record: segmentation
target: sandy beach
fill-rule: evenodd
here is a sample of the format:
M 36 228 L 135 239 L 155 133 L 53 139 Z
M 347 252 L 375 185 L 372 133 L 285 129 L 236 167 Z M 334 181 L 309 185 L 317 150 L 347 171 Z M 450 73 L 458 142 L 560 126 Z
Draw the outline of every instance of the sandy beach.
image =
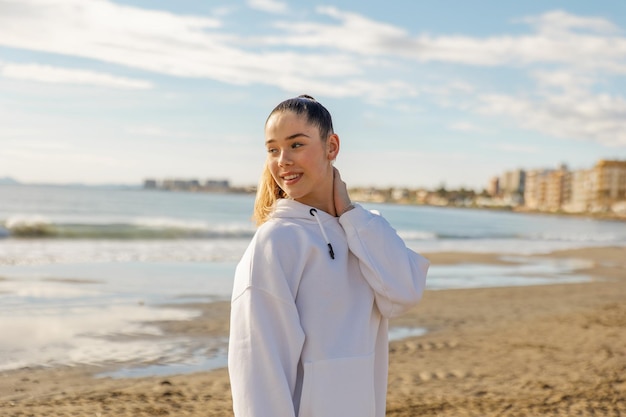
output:
M 592 262 L 585 269 L 574 272 L 592 277 L 589 283 L 435 291 L 427 291 L 421 305 L 391 323 L 396 326 L 428 328 L 427 335 L 391 342 L 387 416 L 626 416 L 626 248 L 595 248 L 563 251 L 528 258 L 586 259 Z M 70 367 L 24 369 L 0 373 L 0 416 L 232 416 L 227 370 L 223 369 L 175 376 L 119 379 L 94 377 L 103 367 L 74 366 Z M 167 333 L 188 335 L 203 334 L 226 336 L 228 332 L 228 302 L 189 306 L 203 311 L 202 317 L 191 321 L 159 323 Z M 470 263 L 493 264 L 507 262 L 495 254 L 435 253 L 426 255 L 434 265 Z

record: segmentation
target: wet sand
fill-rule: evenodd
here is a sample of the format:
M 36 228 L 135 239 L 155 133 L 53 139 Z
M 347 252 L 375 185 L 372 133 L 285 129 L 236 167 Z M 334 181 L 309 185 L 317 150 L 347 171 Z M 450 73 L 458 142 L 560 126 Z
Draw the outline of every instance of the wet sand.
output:
M 391 325 L 428 328 L 427 335 L 391 342 L 388 405 L 387 416 L 626 416 L 626 248 L 596 248 L 591 249 L 562 251 L 533 258 L 573 258 L 594 261 L 591 266 L 575 273 L 591 275 L 593 282 L 522 287 L 434 291 L 427 291 L 421 304 L 407 314 L 393 321 Z M 71 367 L 28 369 L 0 373 L 0 416 L 232 416 L 228 377 L 226 369 L 175 376 L 119 379 L 92 377 L 106 368 L 77 366 Z M 190 306 L 202 309 L 203 316 L 193 321 L 160 323 L 169 334 L 227 336 L 229 303 Z M 465 263 L 502 263 L 497 254 L 436 253 L 426 255 L 434 265 Z

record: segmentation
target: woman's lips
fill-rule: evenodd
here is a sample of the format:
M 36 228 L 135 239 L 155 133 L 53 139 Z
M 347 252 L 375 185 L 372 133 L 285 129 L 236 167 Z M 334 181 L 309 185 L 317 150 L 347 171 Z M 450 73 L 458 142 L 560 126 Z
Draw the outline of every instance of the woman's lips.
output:
M 282 176 L 283 181 L 288 185 L 292 184 L 296 182 L 301 178 L 302 174 L 289 174 Z

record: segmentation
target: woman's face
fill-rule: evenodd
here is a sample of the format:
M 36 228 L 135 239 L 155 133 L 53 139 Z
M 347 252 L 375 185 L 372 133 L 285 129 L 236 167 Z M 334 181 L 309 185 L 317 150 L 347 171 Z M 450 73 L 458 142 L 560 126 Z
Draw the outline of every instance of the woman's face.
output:
M 321 139 L 318 127 L 310 124 L 305 115 L 301 115 L 288 111 L 276 113 L 269 118 L 265 127 L 266 146 L 268 154 L 267 159 L 267 165 L 275 181 L 284 192 L 291 198 L 302 203 L 325 210 L 328 203 L 332 203 L 333 172 L 331 162 L 337 155 L 339 148 L 339 140 L 336 134 L 330 135 L 325 142 Z

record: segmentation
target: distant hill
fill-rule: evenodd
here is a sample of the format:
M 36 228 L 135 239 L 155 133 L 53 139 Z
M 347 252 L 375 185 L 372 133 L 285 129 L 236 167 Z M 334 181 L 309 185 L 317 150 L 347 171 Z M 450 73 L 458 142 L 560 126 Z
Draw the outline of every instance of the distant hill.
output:
M 20 183 L 16 180 L 10 177 L 0 177 L 0 185 L 15 185 Z

